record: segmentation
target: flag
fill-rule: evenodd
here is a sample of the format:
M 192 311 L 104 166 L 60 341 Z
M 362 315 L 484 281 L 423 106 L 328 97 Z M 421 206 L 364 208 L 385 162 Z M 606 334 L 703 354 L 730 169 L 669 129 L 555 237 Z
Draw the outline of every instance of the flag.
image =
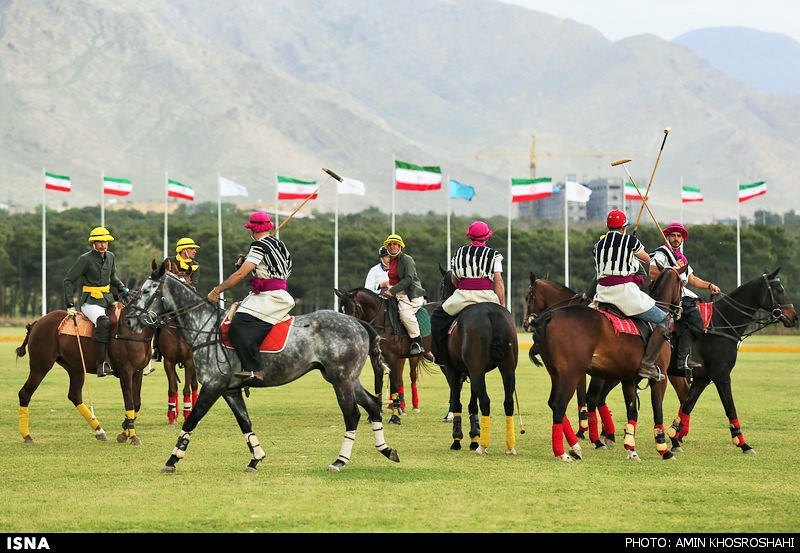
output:
M 365 195 L 365 184 L 361 181 L 352 178 L 342 177 L 342 181 L 337 182 L 337 194 L 346 194 Z
M 168 179 L 168 197 L 172 197 L 184 199 L 191 201 L 193 201 L 196 196 L 192 187 L 181 183 L 175 180 Z
M 738 198 L 739 203 L 746 201 L 757 196 L 766 194 L 767 190 L 766 181 L 759 181 L 748 184 L 740 184 L 738 190 Z
M 587 203 L 592 193 L 591 189 L 575 181 L 565 181 L 566 195 L 566 200 L 581 203 Z
M 512 202 L 523 202 L 541 199 L 553 195 L 552 178 L 522 179 L 511 178 L 512 190 Z
M 437 190 L 441 189 L 442 183 L 442 176 L 440 167 L 436 166 L 420 166 L 395 160 L 396 189 L 401 190 L 420 191 Z
M 308 198 L 315 199 L 318 197 L 318 189 L 316 181 L 307 181 L 281 176 L 277 176 L 277 200 L 304 200 Z
M 71 191 L 71 181 L 69 177 L 45 172 L 45 189 L 54 190 L 65 192 Z
M 126 196 L 130 194 L 132 190 L 132 184 L 130 180 L 110 177 L 103 177 L 103 183 L 104 187 L 103 192 L 108 195 Z
M 637 188 L 631 181 L 625 181 L 624 198 L 626 200 L 641 200 L 642 198 L 637 190 Z M 648 200 L 650 196 L 645 196 L 644 199 Z M 642 192 L 642 196 L 644 196 L 644 192 Z
M 226 178 L 220 176 L 218 177 L 219 187 L 219 196 L 248 196 L 248 191 L 246 187 Z
M 699 188 L 684 185 L 681 189 L 681 197 L 682 203 L 695 202 L 703 202 L 703 197 Z
M 463 184 L 450 178 L 449 183 L 449 198 L 462 198 L 471 201 L 475 194 L 475 190 L 472 186 Z

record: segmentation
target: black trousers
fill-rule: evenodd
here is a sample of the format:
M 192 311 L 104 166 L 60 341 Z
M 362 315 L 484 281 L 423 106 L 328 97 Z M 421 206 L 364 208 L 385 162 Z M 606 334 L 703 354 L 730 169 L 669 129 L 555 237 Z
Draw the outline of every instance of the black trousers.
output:
M 247 313 L 237 312 L 230 323 L 229 337 L 241 362 L 241 370 L 246 371 L 257 371 L 261 369 L 259 361 L 260 355 L 259 350 L 261 344 L 273 326 L 273 324 L 265 322 Z
M 704 331 L 702 319 L 696 300 L 692 298 L 682 298 L 682 313 L 681 318 L 675 321 L 675 333 L 678 338 L 689 332 L 694 337 L 702 335 Z
M 445 363 L 447 359 L 447 332 L 455 317 L 449 315 L 440 305 L 434 309 L 431 315 L 431 351 L 437 364 Z

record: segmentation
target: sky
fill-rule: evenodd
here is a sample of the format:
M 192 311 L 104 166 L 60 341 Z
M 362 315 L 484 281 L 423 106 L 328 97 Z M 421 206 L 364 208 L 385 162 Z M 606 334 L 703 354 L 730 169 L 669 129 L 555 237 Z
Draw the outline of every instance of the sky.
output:
M 615 41 L 632 36 L 649 33 L 669 41 L 688 31 L 716 27 L 745 27 L 761 31 L 782 33 L 800 42 L 800 1 L 796 0 L 499 0 L 504 3 L 517 5 L 565 19 L 571 19 L 593 27 L 610 40 Z

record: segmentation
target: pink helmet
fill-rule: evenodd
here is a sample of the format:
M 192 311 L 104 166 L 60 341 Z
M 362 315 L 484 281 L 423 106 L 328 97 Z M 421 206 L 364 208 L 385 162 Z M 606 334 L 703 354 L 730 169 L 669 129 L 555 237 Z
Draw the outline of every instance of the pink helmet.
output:
M 465 235 L 471 240 L 474 241 L 484 242 L 490 238 L 493 233 L 487 224 L 482 221 L 474 221 L 469 227 Z
M 267 213 L 262 211 L 256 211 L 251 216 L 248 222 L 244 226 L 255 233 L 267 232 L 273 228 L 274 224 Z
M 628 225 L 628 221 L 626 215 L 623 211 L 619 210 L 613 210 L 608 213 L 607 218 L 607 228 L 612 229 L 617 229 L 625 227 Z
M 689 234 L 686 228 L 681 223 L 676 221 L 669 224 L 663 231 L 665 237 L 672 233 L 679 232 L 682 236 L 684 241 L 688 239 Z

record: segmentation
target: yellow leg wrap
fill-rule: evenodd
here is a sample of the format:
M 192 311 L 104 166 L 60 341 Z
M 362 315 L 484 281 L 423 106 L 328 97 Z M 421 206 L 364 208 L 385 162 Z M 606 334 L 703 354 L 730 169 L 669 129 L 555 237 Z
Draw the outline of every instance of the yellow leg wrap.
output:
M 656 443 L 656 448 L 658 453 L 663 455 L 667 448 L 664 430 L 662 428 L 654 427 L 653 432 Z
M 126 418 L 135 421 L 136 417 L 136 411 L 132 410 L 126 410 L 125 413 Z M 133 437 L 137 434 L 135 428 L 132 424 L 128 429 L 127 433 L 129 437 Z
M 89 424 L 93 430 L 97 430 L 100 426 L 99 422 L 92 414 L 88 407 L 83 403 L 82 403 L 75 407 L 78 411 Z
M 507 449 L 514 449 L 516 444 L 515 429 L 515 425 L 513 416 L 506 416 L 506 441 Z
M 635 448 L 635 436 L 634 438 L 635 429 L 634 425 L 630 423 L 625 425 L 624 438 L 623 442 L 625 446 L 629 446 L 631 448 Z
M 20 406 L 19 409 L 19 431 L 23 438 L 24 438 L 30 435 L 29 428 L 29 408 Z
M 483 448 L 488 449 L 490 442 L 490 436 L 491 432 L 490 427 L 490 420 L 491 420 L 489 416 L 482 416 L 480 424 L 481 424 L 481 431 L 480 436 L 479 443 Z

